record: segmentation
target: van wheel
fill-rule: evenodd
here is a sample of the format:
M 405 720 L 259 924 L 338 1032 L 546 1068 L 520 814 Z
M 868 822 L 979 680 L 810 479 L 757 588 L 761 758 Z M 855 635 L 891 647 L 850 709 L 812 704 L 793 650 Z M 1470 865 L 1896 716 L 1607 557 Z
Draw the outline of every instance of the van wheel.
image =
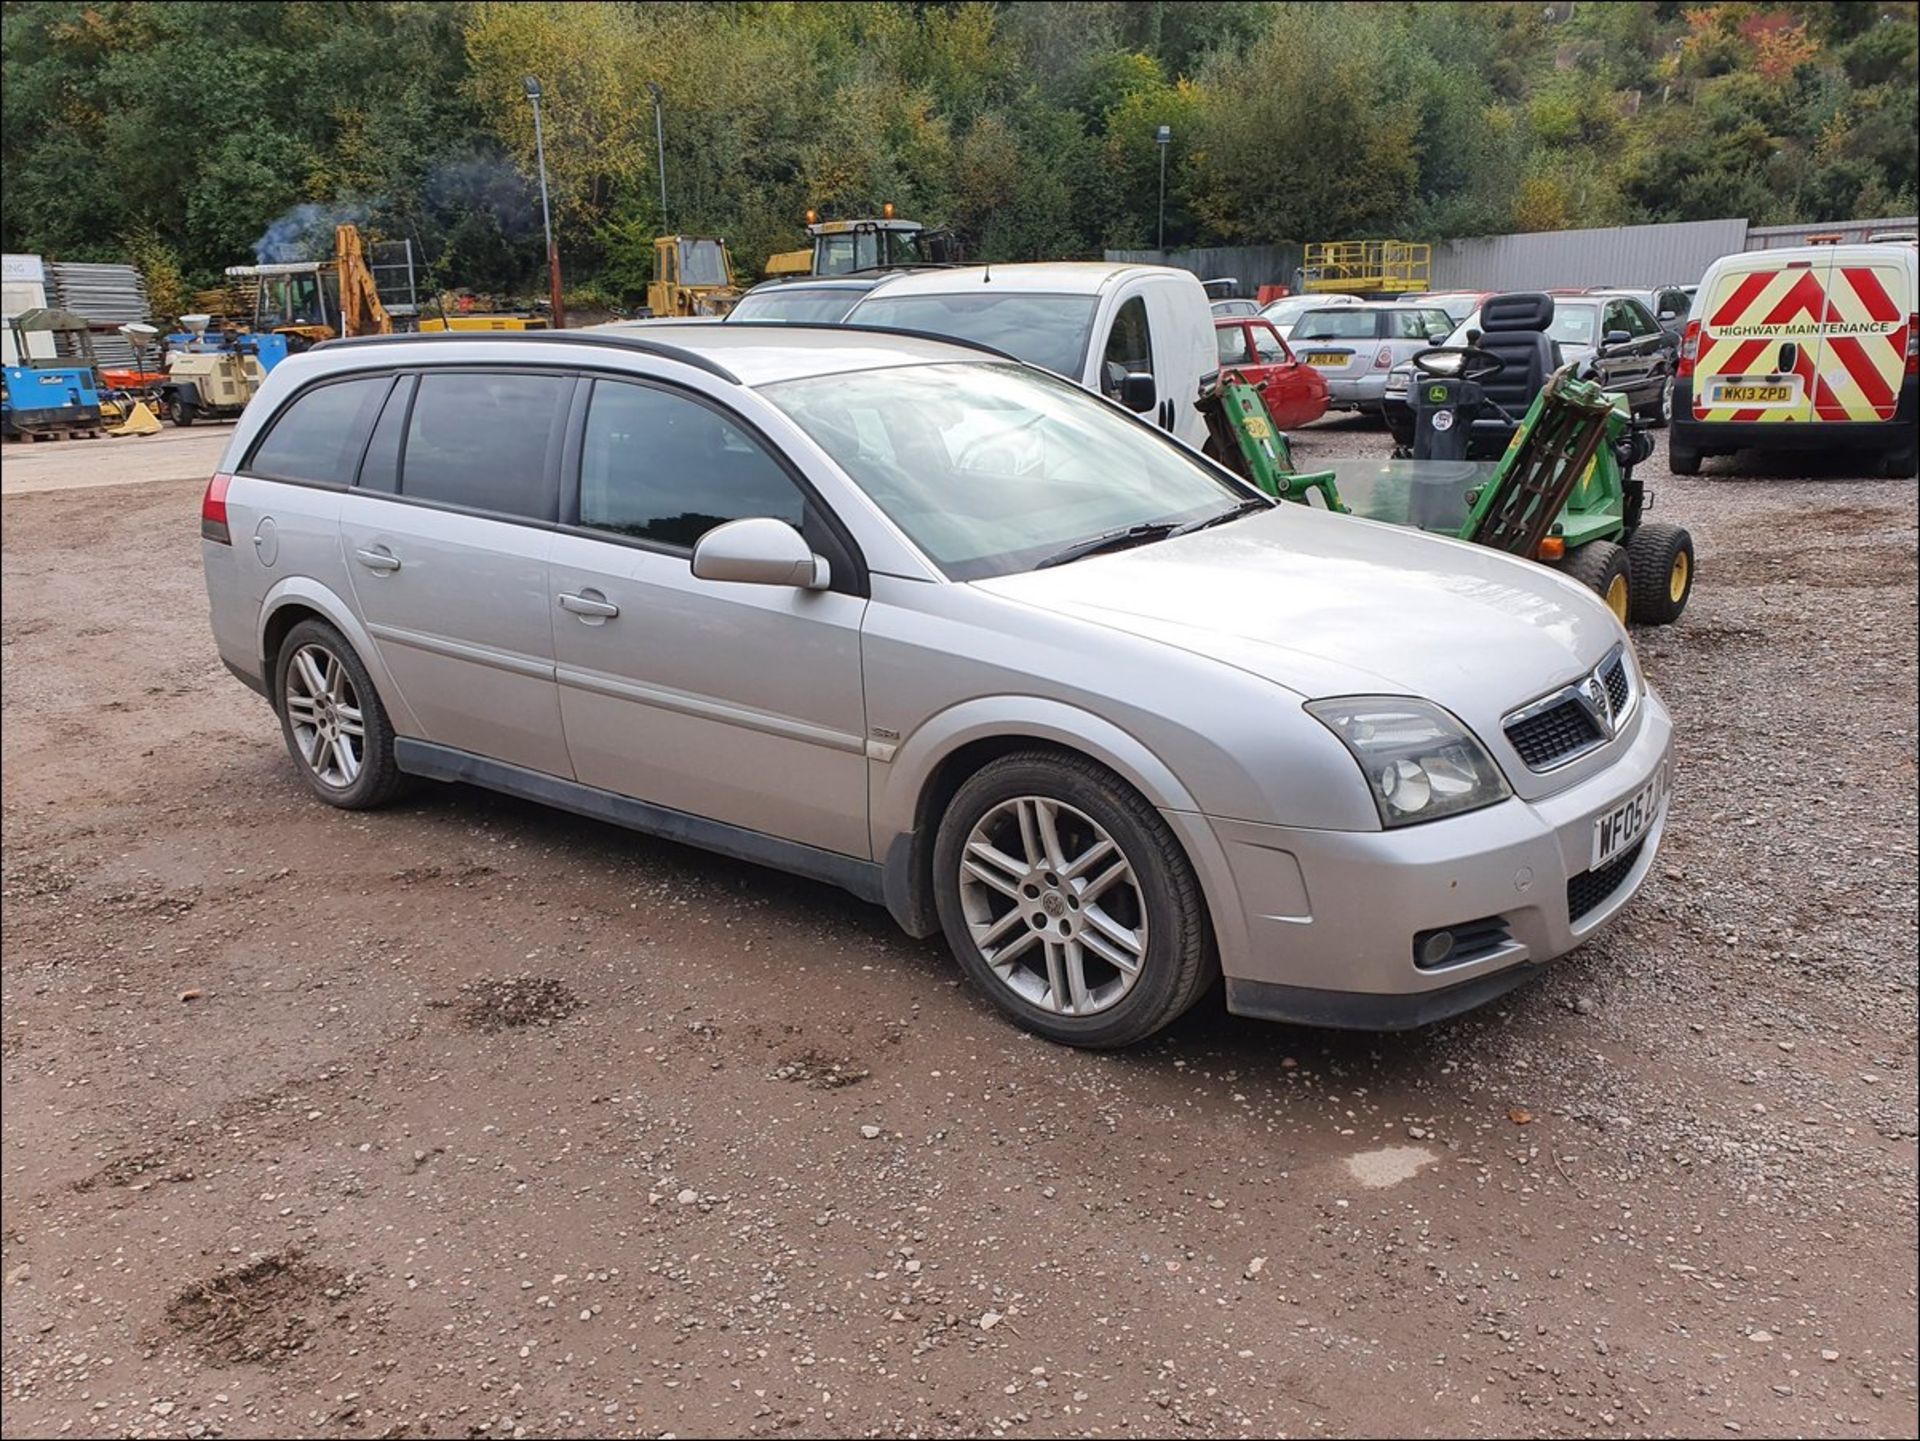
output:
M 1564 565 L 1564 574 L 1597 592 L 1623 626 L 1629 621 L 1631 589 L 1629 556 L 1626 549 L 1610 541 L 1592 541 L 1569 552 Z
M 286 744 L 303 782 L 324 802 L 345 809 L 368 809 L 384 804 L 398 793 L 405 780 L 393 757 L 393 728 L 365 667 L 348 642 L 333 626 L 317 619 L 296 624 L 282 642 L 276 664 L 275 693 Z
M 1153 806 L 1103 768 L 1082 758 L 1034 751 L 1013 753 L 987 765 L 960 788 L 940 822 L 933 858 L 936 906 L 948 943 L 970 978 L 1016 1024 L 1055 1041 L 1085 1047 L 1116 1047 L 1136 1042 L 1168 1025 L 1203 996 L 1219 970 L 1197 877 L 1179 844 Z
M 1635 624 L 1662 625 L 1675 621 L 1685 609 L 1695 576 L 1695 555 L 1690 534 L 1682 527 L 1667 523 L 1652 523 L 1639 526 L 1628 539 L 1627 550 L 1629 565 L 1629 613 Z
M 1903 452 L 1897 452 L 1884 456 L 1881 462 L 1881 473 L 1885 478 L 1902 479 L 1910 479 L 1920 473 L 1920 449 L 1909 449 Z
M 1700 473 L 1702 456 L 1699 451 L 1677 445 L 1670 438 L 1668 453 L 1668 468 L 1671 473 L 1678 476 L 1696 476 Z

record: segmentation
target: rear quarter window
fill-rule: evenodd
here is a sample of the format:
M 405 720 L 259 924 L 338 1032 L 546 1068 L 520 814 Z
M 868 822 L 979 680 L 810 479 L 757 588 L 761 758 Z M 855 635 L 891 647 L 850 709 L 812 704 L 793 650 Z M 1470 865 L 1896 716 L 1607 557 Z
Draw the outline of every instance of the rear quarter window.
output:
M 319 383 L 296 394 L 276 415 L 243 468 L 249 475 L 307 483 L 345 486 L 351 483 L 358 458 L 358 444 L 373 413 L 393 382 L 391 375 Z

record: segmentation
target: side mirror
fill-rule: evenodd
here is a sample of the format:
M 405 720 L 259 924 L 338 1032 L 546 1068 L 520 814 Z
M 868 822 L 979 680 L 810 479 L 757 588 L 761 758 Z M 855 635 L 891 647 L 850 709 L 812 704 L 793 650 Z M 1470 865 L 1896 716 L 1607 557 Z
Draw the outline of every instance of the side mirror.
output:
M 830 563 L 812 551 L 798 531 L 785 522 L 768 517 L 750 517 L 722 524 L 705 533 L 695 544 L 691 564 L 694 577 L 705 580 L 824 589 L 831 583 Z
M 1130 372 L 1125 376 L 1120 389 L 1120 398 L 1123 406 L 1136 413 L 1146 413 L 1154 408 L 1158 396 L 1154 378 L 1150 373 Z
M 1436 345 L 1441 345 L 1445 343 L 1450 332 L 1449 328 L 1435 325 L 1427 328 L 1426 334 L 1429 341 Z
M 1678 312 L 1668 309 L 1663 309 L 1657 314 L 1657 319 L 1662 322 L 1666 322 L 1674 320 L 1678 318 Z
M 1630 344 L 1633 338 L 1630 333 L 1624 330 L 1612 330 L 1605 333 L 1603 341 L 1603 348 L 1610 350 L 1619 348 Z
M 1468 347 L 1475 347 L 1479 346 L 1484 333 L 1478 328 L 1468 329 L 1466 337 Z

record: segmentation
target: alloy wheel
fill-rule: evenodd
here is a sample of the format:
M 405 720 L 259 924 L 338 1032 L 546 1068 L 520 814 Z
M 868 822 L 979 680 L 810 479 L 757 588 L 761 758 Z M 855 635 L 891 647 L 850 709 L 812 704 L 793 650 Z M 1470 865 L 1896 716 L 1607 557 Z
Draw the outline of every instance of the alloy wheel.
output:
M 320 783 L 332 789 L 346 789 L 354 784 L 365 761 L 365 722 L 358 693 L 341 658 L 323 645 L 309 643 L 300 647 L 293 656 L 286 673 L 284 706 L 300 757 Z
M 1145 899 L 1130 861 L 1110 834 L 1087 814 L 1056 799 L 1023 795 L 994 805 L 974 826 L 963 849 L 958 878 L 960 899 L 970 938 L 996 978 L 1026 1002 L 1052 1013 L 1083 1018 L 1111 1008 L 1130 992 L 1143 970 L 1149 938 Z

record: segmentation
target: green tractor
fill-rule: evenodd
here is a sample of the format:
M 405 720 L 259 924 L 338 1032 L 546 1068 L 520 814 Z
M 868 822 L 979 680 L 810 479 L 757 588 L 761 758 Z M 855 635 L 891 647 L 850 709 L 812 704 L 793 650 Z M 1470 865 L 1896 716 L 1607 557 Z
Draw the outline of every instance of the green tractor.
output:
M 1648 497 L 1632 471 L 1651 451 L 1651 439 L 1635 426 L 1627 401 L 1563 367 L 1541 386 L 1498 462 L 1474 461 L 1443 453 L 1450 431 L 1465 431 L 1482 404 L 1478 383 L 1497 371 L 1498 359 L 1474 347 L 1437 347 L 1415 356 L 1418 425 L 1414 460 L 1339 461 L 1325 471 L 1296 472 L 1286 437 L 1274 426 L 1257 391 L 1229 369 L 1222 372 L 1200 401 L 1217 451 L 1243 476 L 1272 497 L 1442 534 L 1540 561 L 1597 591 L 1623 623 L 1666 624 L 1678 619 L 1690 597 L 1695 571 L 1693 542 L 1682 526 L 1642 520 Z M 1441 438 L 1438 446 L 1419 444 L 1429 434 Z

